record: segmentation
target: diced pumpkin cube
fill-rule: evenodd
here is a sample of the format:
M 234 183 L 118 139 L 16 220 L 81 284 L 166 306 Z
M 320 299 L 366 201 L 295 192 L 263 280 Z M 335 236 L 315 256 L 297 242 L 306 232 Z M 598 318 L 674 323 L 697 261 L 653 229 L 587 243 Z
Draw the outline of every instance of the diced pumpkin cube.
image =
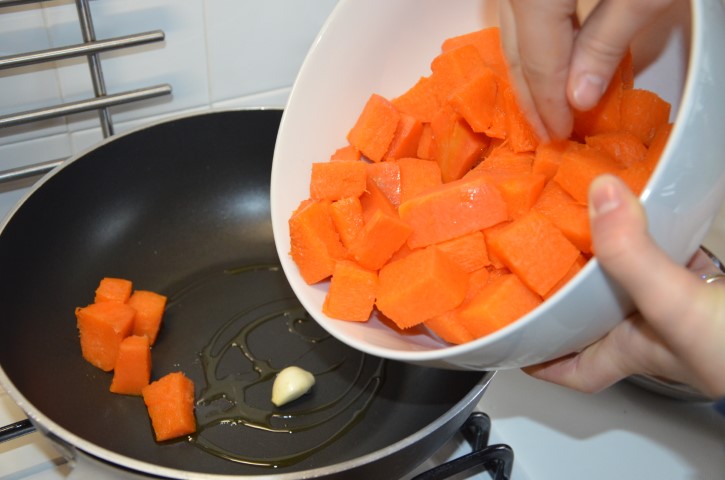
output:
M 423 123 L 429 123 L 441 105 L 435 92 L 433 83 L 430 77 L 420 77 L 418 81 L 409 89 L 399 96 L 392 99 L 391 102 L 399 112 L 405 113 L 414 117 Z
M 334 202 L 330 206 L 330 214 L 341 241 L 344 246 L 349 249 L 350 245 L 360 232 L 364 225 L 364 220 L 362 210 L 362 205 L 358 197 L 347 197 Z
M 401 113 L 399 122 L 388 150 L 382 160 L 389 161 L 401 158 L 415 156 L 417 151 L 423 129 L 423 125 L 421 121 L 414 116 L 403 113 Z
M 519 104 L 512 85 L 506 85 L 502 90 L 504 106 L 508 145 L 514 152 L 534 152 L 539 143 L 539 138 Z
M 605 152 L 592 147 L 585 147 L 569 150 L 565 152 L 556 174 L 553 179 L 578 202 L 582 204 L 587 204 L 589 186 L 594 179 L 602 174 L 609 173 L 617 175 L 623 170 L 616 160 Z
M 408 240 L 408 245 L 412 248 L 422 247 L 450 239 L 492 226 L 508 219 L 508 208 L 501 194 L 494 184 L 483 175 L 464 177 L 460 180 L 443 184 L 416 196 L 401 204 L 399 208 L 400 217 L 414 229 Z
M 401 197 L 401 174 L 399 165 L 394 161 L 385 161 L 383 162 L 367 164 L 367 173 L 368 177 L 366 182 L 373 181 L 387 197 L 393 207 L 397 208 L 400 203 Z
M 442 185 L 441 172 L 438 162 L 416 158 L 401 158 L 396 161 L 399 167 L 400 175 L 400 199 L 401 203 L 409 199 L 430 188 Z
M 440 166 L 443 183 L 459 179 L 469 171 L 479 160 L 483 152 L 491 140 L 485 135 L 473 132 L 468 124 L 454 111 L 449 108 L 442 108 L 436 115 L 431 123 L 432 132 L 435 143 L 436 160 Z
M 535 156 L 532 152 L 514 152 L 504 144 L 492 150 L 477 166 L 468 173 L 493 173 L 522 174 L 527 175 L 532 173 L 533 164 Z
M 441 46 L 441 50 L 445 51 L 460 47 L 464 45 L 471 45 L 476 48 L 484 64 L 492 69 L 500 75 L 508 76 L 508 71 L 507 64 L 502 46 L 499 27 L 495 26 L 481 29 L 455 36 L 445 39 Z
M 381 210 L 388 215 L 396 216 L 398 213 L 395 205 L 393 205 L 385 191 L 376 183 L 372 177 L 368 176 L 366 191 L 359 197 L 362 208 L 364 222 L 367 223 L 377 210 Z
M 312 164 L 310 187 L 310 198 L 317 200 L 328 200 L 332 201 L 347 197 L 356 197 L 362 194 L 366 187 L 366 180 L 367 174 L 366 163 L 362 162 L 348 162 L 338 161 L 336 162 L 317 162 Z
M 431 63 L 431 73 L 430 77 L 434 91 L 441 105 L 445 104 L 452 93 L 465 83 L 479 75 L 482 70 L 488 68 L 483 62 L 479 53 L 475 46 L 469 44 L 443 51 L 434 58 Z
M 121 342 L 114 369 L 114 373 L 110 388 L 111 392 L 119 394 L 136 395 L 141 395 L 143 388 L 149 384 L 151 373 L 151 351 L 148 337 L 144 335 L 132 335 L 127 337 Z
M 585 141 L 588 146 L 598 149 L 609 154 L 622 168 L 626 168 L 634 164 L 642 162 L 646 155 L 647 149 L 641 139 L 632 133 L 625 131 L 612 132 L 602 133 L 586 137 Z
M 582 144 L 571 141 L 560 141 L 556 142 L 543 143 L 538 146 L 535 152 L 531 170 L 532 173 L 537 173 L 544 174 L 548 180 L 552 179 L 556 174 L 565 152 L 571 148 L 576 148 Z
M 151 345 L 155 344 L 162 322 L 163 316 L 167 301 L 167 297 L 161 294 L 155 292 L 144 290 L 135 290 L 127 302 L 135 310 L 133 335 L 147 335 Z
M 475 339 L 465 326 L 459 317 L 460 313 L 470 302 L 489 282 L 491 278 L 489 271 L 485 267 L 471 273 L 467 292 L 463 302 L 457 307 L 442 314 L 427 320 L 424 322 L 425 326 L 446 342 L 454 344 L 462 344 Z
M 114 301 L 123 303 L 127 301 L 132 292 L 133 284 L 130 280 L 120 278 L 108 277 L 104 277 L 100 282 L 95 292 L 94 302 Z
M 297 266 L 303 279 L 309 284 L 314 284 L 329 277 L 332 273 L 336 260 L 344 258 L 347 253 L 334 226 L 330 211 L 330 202 L 324 201 L 304 201 L 291 217 L 289 223 L 291 246 L 290 254 Z
M 329 161 L 361 161 L 361 155 L 360 151 L 353 146 L 348 144 L 335 150 L 331 156 Z
M 105 371 L 111 371 L 115 365 L 121 342 L 132 333 L 135 310 L 130 306 L 124 303 L 113 301 L 104 301 L 77 308 L 75 312 L 80 338 L 80 342 L 83 358 L 95 366 Z
M 412 252 L 403 258 L 387 264 L 379 271 L 379 289 L 376 304 L 379 310 L 401 329 L 407 329 L 458 306 L 463 300 L 467 291 L 469 274 L 455 262 L 434 246 Z
M 645 146 L 649 146 L 654 138 L 656 131 L 664 125 L 668 124 L 671 110 L 671 104 L 653 92 L 645 89 L 632 89 L 623 91 L 621 105 L 621 126 L 622 130 L 631 133 L 639 138 Z
M 404 245 L 412 230 L 410 226 L 400 219 L 397 214 L 390 214 L 381 210 L 377 210 L 365 224 L 355 239 L 351 244 L 349 250 L 351 254 L 360 265 L 371 270 L 378 270 L 391 258 L 394 253 Z
M 587 263 L 587 259 L 581 254 L 575 261 L 570 269 L 559 282 L 552 287 L 543 297 L 544 299 L 548 299 L 568 283 Z
M 347 135 L 347 140 L 366 157 L 374 162 L 381 161 L 388 150 L 395 134 L 400 118 L 400 114 L 392 103 L 385 98 L 377 94 L 371 94 L 355 124 Z
M 378 277 L 377 272 L 364 268 L 355 262 L 342 260 L 337 263 L 322 308 L 323 313 L 332 318 L 349 321 L 362 322 L 369 320 L 374 306 L 378 287 Z
M 435 160 L 436 154 L 436 146 L 431 125 L 430 123 L 423 123 L 422 129 L 416 154 L 417 159 L 418 158 L 429 160 Z
M 542 174 L 518 174 L 495 173 L 486 175 L 499 190 L 508 206 L 509 217 L 514 220 L 526 214 L 538 200 L 540 195 L 546 184 L 546 177 Z
M 514 274 L 507 274 L 492 280 L 464 307 L 458 315 L 459 321 L 476 339 L 494 332 L 514 322 L 534 309 L 542 303 L 541 297 L 531 290 Z
M 194 382 L 181 372 L 172 372 L 151 383 L 142 390 L 142 394 L 152 425 L 156 441 L 161 442 L 194 433 L 196 429 L 196 423 L 194 413 Z
M 486 237 L 489 251 L 494 253 L 504 264 L 504 265 L 521 279 L 525 285 L 539 295 L 544 295 L 567 273 L 580 253 L 577 249 L 552 222 L 533 209 L 527 214 L 494 232 Z
M 452 92 L 448 101 L 453 108 L 469 125 L 474 132 L 488 134 L 495 125 L 497 118 L 497 97 L 499 88 L 498 75 L 490 67 L 482 70 L 479 74 Z
M 588 207 L 578 202 L 572 197 L 555 182 L 550 181 L 544 188 L 539 198 L 532 208 L 546 217 L 581 251 L 588 254 L 592 252 L 592 242 L 589 221 Z
M 472 272 L 480 270 L 491 263 L 487 251 L 484 235 L 481 231 L 476 231 L 468 234 L 435 244 L 437 248 L 446 254 L 468 272 Z

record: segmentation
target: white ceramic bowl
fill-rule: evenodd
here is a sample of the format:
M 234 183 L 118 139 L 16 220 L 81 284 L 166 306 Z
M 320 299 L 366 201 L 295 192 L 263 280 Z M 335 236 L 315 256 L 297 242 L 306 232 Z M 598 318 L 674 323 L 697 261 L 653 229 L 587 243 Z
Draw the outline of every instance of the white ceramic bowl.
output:
M 429 74 L 430 63 L 445 38 L 497 24 L 496 1 L 472 0 L 341 0 L 318 36 L 301 69 L 282 119 L 273 164 L 271 182 L 272 220 L 277 249 L 287 278 L 305 308 L 333 336 L 357 349 L 381 357 L 430 366 L 455 369 L 505 369 L 533 364 L 573 352 L 601 337 L 632 310 L 631 302 L 602 272 L 596 261 L 592 261 L 562 290 L 520 320 L 488 336 L 463 345 L 449 346 L 421 329 L 402 336 L 383 325 L 375 317 L 365 323 L 344 322 L 327 317 L 320 311 L 328 284 L 308 285 L 303 281 L 289 255 L 288 219 L 299 202 L 309 196 L 310 163 L 327 160 L 335 149 L 345 144 L 345 137 L 371 92 L 391 98 L 405 92 L 420 76 Z M 673 258 L 683 263 L 697 250 L 725 196 L 725 69 L 725 8 L 720 0 L 693 0 L 689 5 L 683 1 L 634 44 L 636 86 L 653 90 L 672 103 L 675 125 L 659 166 L 641 197 L 647 211 L 652 235 Z

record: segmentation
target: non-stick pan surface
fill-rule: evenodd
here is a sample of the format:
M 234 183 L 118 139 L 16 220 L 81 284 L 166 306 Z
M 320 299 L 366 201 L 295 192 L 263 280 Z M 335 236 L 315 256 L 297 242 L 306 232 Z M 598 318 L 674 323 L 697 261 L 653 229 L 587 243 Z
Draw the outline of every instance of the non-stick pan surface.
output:
M 129 459 L 132 466 L 148 465 L 180 471 L 248 475 L 290 472 L 318 468 L 351 460 L 381 450 L 415 433 L 445 415 L 482 386 L 482 373 L 442 371 L 368 358 L 331 339 L 301 311 L 278 265 L 269 216 L 269 180 L 272 156 L 281 110 L 239 110 L 189 116 L 120 136 L 75 159 L 44 180 L 9 219 L 0 235 L 1 323 L 0 362 L 8 388 L 41 426 L 102 458 Z M 153 379 L 180 369 L 195 381 L 197 395 L 210 401 L 196 408 L 204 444 L 183 439 L 162 444 L 155 442 L 142 398 L 109 393 L 112 374 L 98 370 L 82 359 L 73 309 L 93 302 L 93 290 L 104 275 L 131 279 L 136 289 L 153 290 L 169 297 L 162 330 L 153 351 Z M 269 400 L 271 381 L 255 384 L 259 371 L 272 372 L 294 363 L 316 372 L 318 381 L 310 395 L 287 407 L 275 410 Z M 289 417 L 263 418 L 277 429 L 296 432 L 283 435 L 245 426 L 245 420 L 276 411 Z M 246 458 L 275 458 L 279 468 L 249 465 L 238 461 Z M 234 408 L 234 399 L 247 407 Z M 239 390 L 246 385 L 246 397 Z

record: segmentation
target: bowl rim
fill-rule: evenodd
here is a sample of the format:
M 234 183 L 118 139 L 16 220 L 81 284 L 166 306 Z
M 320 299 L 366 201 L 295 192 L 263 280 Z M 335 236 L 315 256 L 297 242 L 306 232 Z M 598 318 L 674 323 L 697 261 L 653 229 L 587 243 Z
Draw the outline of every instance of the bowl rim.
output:
M 403 349 L 375 344 L 351 336 L 334 327 L 335 323 L 341 321 L 327 317 L 310 297 L 293 286 L 301 303 L 321 325 L 335 337 L 357 349 L 370 354 L 394 360 L 417 363 L 433 363 L 447 360 L 481 350 L 529 324 L 555 305 L 572 290 L 593 277 L 599 275 L 604 276 L 610 286 L 616 288 L 601 267 L 596 257 L 593 256 L 576 276 L 558 291 L 533 310 L 512 323 L 488 335 L 460 345 L 446 344 L 436 347 L 421 346 L 420 349 Z M 690 0 L 690 25 L 689 46 L 685 53 L 688 55 L 687 66 L 680 95 L 680 107 L 675 117 L 674 124 L 670 137 L 662 153 L 662 158 L 672 157 L 673 146 L 683 134 L 683 126 L 679 120 L 689 115 L 694 107 L 692 100 L 698 87 L 696 79 L 699 75 L 703 52 L 703 46 L 706 35 L 700 26 L 705 9 L 702 4 L 709 0 Z M 353 0 L 340 0 L 318 34 L 298 74 L 298 78 L 306 74 L 305 66 L 316 51 L 319 43 L 323 41 L 329 27 L 340 13 Z M 639 198 L 646 210 L 653 188 L 661 176 L 664 162 L 660 162 Z M 283 246 L 286 238 L 278 241 L 278 251 L 281 256 L 288 253 Z M 297 80 L 290 94 L 290 100 L 295 99 Z M 434 335 L 430 334 L 436 342 L 445 343 Z M 281 130 L 285 125 L 286 111 L 283 116 Z M 289 272 L 293 275 L 299 276 L 297 272 Z M 273 179 L 275 171 L 273 163 Z M 275 211 L 274 205 L 272 209 L 273 215 Z

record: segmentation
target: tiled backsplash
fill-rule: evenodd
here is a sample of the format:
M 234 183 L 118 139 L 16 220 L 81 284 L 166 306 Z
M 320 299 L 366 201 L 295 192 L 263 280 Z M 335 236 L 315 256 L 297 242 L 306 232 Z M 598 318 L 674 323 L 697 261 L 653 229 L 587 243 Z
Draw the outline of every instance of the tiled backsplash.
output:
M 103 39 L 155 30 L 165 31 L 165 42 L 100 54 L 108 94 L 166 83 L 172 85 L 173 95 L 110 109 L 117 133 L 161 117 L 212 107 L 235 106 L 283 106 L 298 70 L 317 33 L 337 0 L 101 0 L 90 3 L 96 38 Z M 0 71 L 0 116 L 24 110 L 93 97 L 93 90 L 85 58 L 76 58 L 4 71 Z M 66 157 L 85 149 L 102 138 L 96 113 L 86 113 L 26 126 L 10 127 L 0 131 L 0 170 L 35 162 Z M 0 9 L 0 56 L 83 43 L 75 3 L 70 0 L 55 0 Z

